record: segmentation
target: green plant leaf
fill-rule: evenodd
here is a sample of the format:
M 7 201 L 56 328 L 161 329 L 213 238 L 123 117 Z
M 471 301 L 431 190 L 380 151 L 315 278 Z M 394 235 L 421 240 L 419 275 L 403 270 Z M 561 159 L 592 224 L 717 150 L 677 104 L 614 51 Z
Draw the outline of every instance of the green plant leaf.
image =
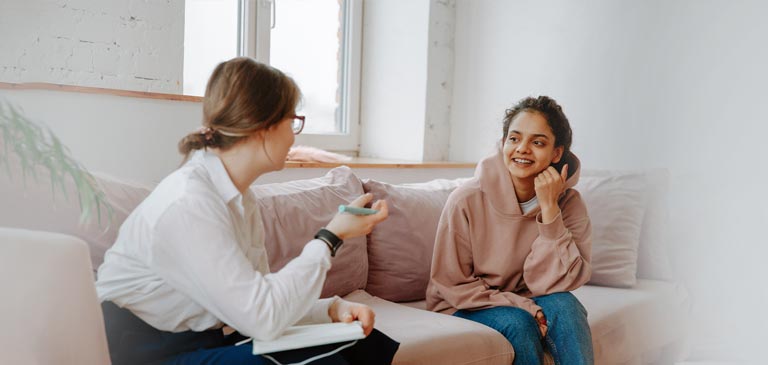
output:
M 112 223 L 114 210 L 107 200 L 105 194 L 92 175 L 71 156 L 69 150 L 49 128 L 43 128 L 24 116 L 21 111 L 0 97 L 0 138 L 4 147 L 0 154 L 0 164 L 5 165 L 5 170 L 9 177 L 13 180 L 10 157 L 12 153 L 17 157 L 21 168 L 22 182 L 26 186 L 27 176 L 31 176 L 35 181 L 39 181 L 38 168 L 43 168 L 48 173 L 54 202 L 55 203 L 57 189 L 68 201 L 67 180 L 72 178 L 80 207 L 80 224 L 86 224 L 96 214 L 99 226 L 107 230 Z M 102 222 L 102 212 L 106 213 L 107 222 Z

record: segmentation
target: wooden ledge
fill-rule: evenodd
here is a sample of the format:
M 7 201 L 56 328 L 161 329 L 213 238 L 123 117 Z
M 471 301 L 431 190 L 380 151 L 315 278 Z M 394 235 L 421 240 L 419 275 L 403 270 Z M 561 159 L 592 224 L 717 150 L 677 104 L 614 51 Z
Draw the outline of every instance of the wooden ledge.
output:
M 186 95 L 150 92 L 127 90 L 82 86 L 78 86 L 47 83 L 16 83 L 0 82 L 0 89 L 21 90 L 47 90 L 96 94 L 100 94 L 122 96 L 152 99 L 197 102 L 202 102 L 202 97 Z
M 388 169 L 395 168 L 401 169 L 403 168 L 407 169 L 442 168 L 474 168 L 477 163 L 463 162 L 449 162 L 439 161 L 433 162 L 425 161 L 427 162 L 382 159 L 370 158 L 353 158 L 352 160 L 344 162 L 333 163 L 315 162 L 287 161 L 285 167 L 288 168 L 332 168 L 344 165 L 353 168 L 384 168 Z

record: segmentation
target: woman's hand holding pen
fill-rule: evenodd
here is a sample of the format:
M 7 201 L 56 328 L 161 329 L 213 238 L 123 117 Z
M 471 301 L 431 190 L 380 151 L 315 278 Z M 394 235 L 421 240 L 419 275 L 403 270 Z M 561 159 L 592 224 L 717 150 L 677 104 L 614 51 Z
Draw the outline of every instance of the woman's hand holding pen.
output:
M 385 200 L 378 200 L 373 204 L 372 209 L 378 210 L 378 213 L 367 215 L 357 215 L 346 213 L 339 213 L 327 224 L 326 229 L 332 232 L 343 240 L 354 237 L 366 235 L 370 233 L 375 225 L 386 219 L 388 215 L 388 208 Z M 363 207 L 373 199 L 373 195 L 368 193 L 359 197 L 350 203 L 349 206 L 356 207 Z
M 568 168 L 567 164 L 563 166 L 562 170 L 559 174 L 555 168 L 551 166 L 536 176 L 534 182 L 534 186 L 540 207 L 541 207 L 542 223 L 546 224 L 551 222 L 561 213 L 557 203 L 560 195 L 564 191 L 567 178 Z
M 367 337 L 370 334 L 374 326 L 375 318 L 375 314 L 369 306 L 363 304 L 347 301 L 340 298 L 337 298 L 329 307 L 328 313 L 333 322 L 346 322 L 348 323 L 356 320 L 360 321 L 363 327 L 364 333 Z

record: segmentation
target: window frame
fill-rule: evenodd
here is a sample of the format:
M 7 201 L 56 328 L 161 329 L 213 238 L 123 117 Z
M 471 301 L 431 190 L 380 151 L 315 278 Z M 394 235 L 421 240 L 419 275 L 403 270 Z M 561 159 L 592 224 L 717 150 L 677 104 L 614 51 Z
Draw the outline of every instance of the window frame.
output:
M 362 41 L 363 0 L 341 0 L 341 9 L 345 22 L 342 26 L 343 38 L 347 44 L 341 46 L 340 55 L 342 74 L 340 82 L 342 90 L 341 103 L 342 123 L 346 121 L 346 129 L 339 133 L 327 134 L 312 134 L 304 132 L 296 137 L 296 145 L 307 145 L 332 151 L 356 155 L 359 151 L 360 129 L 360 92 Z M 269 64 L 270 42 L 270 33 L 272 26 L 272 21 L 275 10 L 274 4 L 275 0 L 239 0 L 239 9 L 238 31 L 239 39 L 239 55 L 251 57 L 260 62 Z M 307 118 L 310 124 L 313 117 L 308 114 Z M 280 14 L 275 17 L 279 20 Z

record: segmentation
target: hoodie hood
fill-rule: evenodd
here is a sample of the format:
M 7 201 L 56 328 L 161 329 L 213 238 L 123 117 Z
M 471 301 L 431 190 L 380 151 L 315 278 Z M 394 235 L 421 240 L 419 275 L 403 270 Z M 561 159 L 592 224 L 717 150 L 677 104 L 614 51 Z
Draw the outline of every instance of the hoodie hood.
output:
M 485 195 L 491 206 L 500 213 L 506 215 L 522 215 L 522 213 L 516 195 L 512 178 L 504 162 L 501 148 L 493 154 L 480 161 L 475 171 L 475 178 L 477 178 L 481 186 L 481 190 Z M 572 152 L 563 157 L 568 165 L 568 177 L 566 181 L 566 190 L 572 188 L 577 184 L 580 174 L 580 161 Z M 538 207 L 531 214 L 539 211 Z

